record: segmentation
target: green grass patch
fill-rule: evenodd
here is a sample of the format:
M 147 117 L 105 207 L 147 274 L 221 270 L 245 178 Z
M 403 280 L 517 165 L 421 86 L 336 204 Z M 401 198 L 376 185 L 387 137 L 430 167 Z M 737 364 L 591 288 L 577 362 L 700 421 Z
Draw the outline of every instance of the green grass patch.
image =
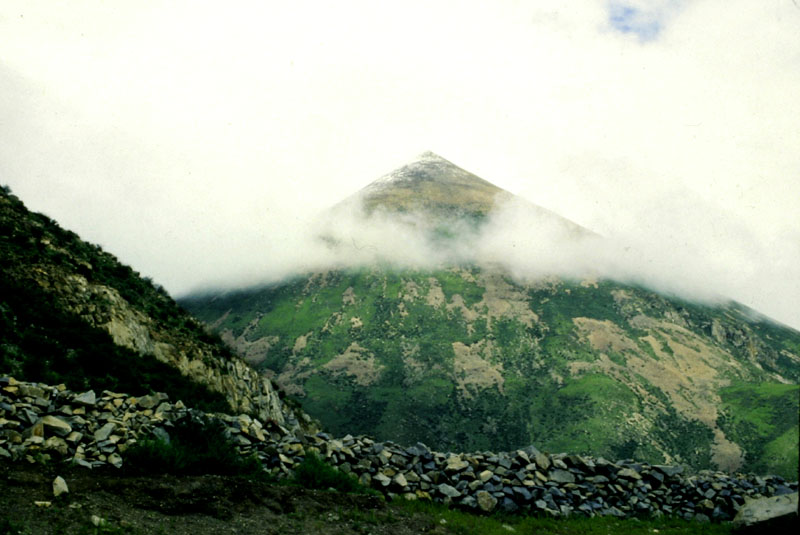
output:
M 448 508 L 443 505 L 425 501 L 409 501 L 397 500 L 397 504 L 408 513 L 428 516 L 441 533 L 472 535 L 508 535 L 512 533 L 531 535 L 605 535 L 614 534 L 637 535 L 652 535 L 656 533 L 660 535 L 722 535 L 731 533 L 731 526 L 724 524 L 699 523 L 676 518 L 648 519 L 622 519 L 611 517 L 593 517 L 575 516 L 564 518 L 553 518 L 533 516 L 518 516 L 499 514 L 484 516 Z
M 0 535 L 26 535 L 30 533 L 25 527 L 18 523 L 7 518 L 2 518 L 0 521 Z
M 798 415 L 800 411 L 800 386 L 774 383 L 765 383 L 754 385 L 740 383 L 724 388 L 719 392 L 723 402 L 723 411 L 717 422 L 729 438 L 744 447 L 747 470 L 762 473 L 775 473 L 784 477 L 795 478 L 798 470 L 798 451 L 800 451 L 800 439 L 798 431 Z
M 438 280 L 448 302 L 452 300 L 453 296 L 457 294 L 462 297 L 466 306 L 470 307 L 482 300 L 485 289 L 473 282 L 468 281 L 457 272 L 442 270 L 429 274 Z
M 530 416 L 531 442 L 541 448 L 556 452 L 592 453 L 614 458 L 617 447 L 630 437 L 624 436 L 624 422 L 629 411 L 635 409 L 638 404 L 635 394 L 622 384 L 606 376 L 598 374 L 590 374 L 570 381 L 562 388 L 545 388 L 535 394 L 530 406 Z
M 325 418 L 326 429 L 334 433 L 340 433 L 346 429 L 351 421 L 352 415 L 347 409 L 351 404 L 351 397 L 354 388 L 345 377 L 335 377 L 328 374 L 318 374 L 310 377 L 305 381 L 304 388 L 307 394 L 302 400 L 303 407 L 312 417 Z M 355 429 L 347 432 L 354 433 L 364 432 Z
M 773 468 L 773 471 L 778 474 L 783 475 L 791 480 L 796 478 L 798 473 L 798 444 L 800 444 L 800 427 L 796 425 L 784 433 L 773 440 L 765 444 L 763 451 L 762 459 L 765 466 Z

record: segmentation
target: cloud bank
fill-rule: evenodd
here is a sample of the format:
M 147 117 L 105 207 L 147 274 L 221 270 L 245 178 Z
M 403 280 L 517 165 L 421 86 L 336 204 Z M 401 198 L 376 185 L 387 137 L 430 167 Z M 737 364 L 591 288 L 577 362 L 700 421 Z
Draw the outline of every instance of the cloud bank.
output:
M 693 206 L 682 197 L 660 199 L 660 210 L 645 206 L 638 220 L 648 230 L 605 236 L 590 232 L 576 233 L 574 226 L 521 198 L 510 196 L 499 203 L 481 225 L 462 219 L 438 219 L 426 213 L 400 213 L 378 210 L 368 215 L 354 202 L 347 202 L 301 224 L 286 227 L 280 240 L 269 240 L 269 246 L 250 256 L 249 270 L 241 265 L 214 268 L 218 278 L 195 291 L 224 291 L 280 282 L 291 277 L 324 270 L 371 268 L 434 270 L 460 265 L 474 265 L 503 270 L 522 284 L 553 276 L 576 280 L 591 279 L 608 279 L 640 285 L 692 301 L 711 303 L 728 301 L 740 287 L 770 288 L 770 280 L 754 280 L 763 274 L 763 267 L 742 259 L 762 257 L 767 263 L 775 258 L 800 254 L 800 242 L 787 235 L 786 243 L 795 245 L 794 251 L 771 251 L 741 228 L 738 233 L 723 236 L 714 224 L 715 218 L 725 222 L 724 214 L 702 214 L 706 227 L 698 227 L 692 212 L 708 208 L 700 204 Z M 776 265 L 776 287 L 782 284 L 780 277 L 796 267 Z M 709 244 L 713 249 L 698 247 L 697 243 Z
M 62 4 L 7 0 L 0 9 L 3 55 L 0 61 L 0 178 L 33 209 L 44 212 L 87 239 L 100 244 L 177 295 L 206 283 L 262 280 L 326 256 L 307 240 L 316 214 L 424 150 L 433 151 L 504 188 L 594 230 L 642 256 L 632 264 L 671 266 L 650 271 L 712 288 L 800 329 L 800 151 L 800 36 L 800 11 L 791 0 L 674 1 L 668 0 L 484 1 L 414 0 L 393 4 L 355 0 L 326 3 L 314 0 L 238 2 L 235 7 L 200 1 L 122 3 L 81 0 Z M 508 243 L 505 256 L 522 256 Z

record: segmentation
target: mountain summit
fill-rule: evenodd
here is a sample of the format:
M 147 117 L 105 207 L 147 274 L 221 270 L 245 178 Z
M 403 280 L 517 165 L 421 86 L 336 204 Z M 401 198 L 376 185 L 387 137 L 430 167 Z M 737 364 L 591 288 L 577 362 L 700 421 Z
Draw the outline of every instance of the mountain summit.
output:
M 357 194 L 368 213 L 378 207 L 394 211 L 409 211 L 420 210 L 450 213 L 473 214 L 486 214 L 493 209 L 498 200 L 513 197 L 510 193 L 473 174 L 432 152 L 428 151 L 421 154 L 416 160 L 397 169 L 371 183 Z
M 595 233 L 553 212 L 526 200 L 458 166 L 446 159 L 430 151 L 425 151 L 413 161 L 379 178 L 332 208 L 331 215 L 335 216 L 342 210 L 351 211 L 354 207 L 368 218 L 377 212 L 388 215 L 399 214 L 415 214 L 423 217 L 415 219 L 416 226 L 424 220 L 431 226 L 423 225 L 419 228 L 442 230 L 442 225 L 466 224 L 463 228 L 478 229 L 491 218 L 506 210 L 515 210 L 515 216 L 523 216 L 542 228 L 557 229 L 568 239 L 598 237 Z

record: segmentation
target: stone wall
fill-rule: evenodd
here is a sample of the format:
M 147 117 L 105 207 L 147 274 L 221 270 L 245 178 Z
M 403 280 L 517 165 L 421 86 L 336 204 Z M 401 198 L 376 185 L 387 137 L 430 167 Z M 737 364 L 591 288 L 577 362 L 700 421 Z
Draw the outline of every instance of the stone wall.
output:
M 184 406 L 180 401 L 172 402 L 162 393 L 137 398 L 117 393 L 71 392 L 64 387 L 20 382 L 0 377 L 0 458 L 9 461 L 67 461 L 91 468 L 106 465 L 123 466 L 126 449 L 139 438 L 168 437 L 170 428 L 185 418 L 211 418 L 225 422 L 228 434 L 243 455 L 257 455 L 267 469 L 277 475 L 289 475 L 307 453 L 313 451 L 343 472 L 352 473 L 365 485 L 380 491 L 389 498 L 428 499 L 482 512 L 501 511 L 535 514 L 567 515 L 571 514 L 628 516 L 643 515 L 672 515 L 701 520 L 730 520 L 747 499 L 797 492 L 797 482 L 787 482 L 779 477 L 710 472 L 688 475 L 681 466 L 660 466 L 624 461 L 613 462 L 576 455 L 542 453 L 532 446 L 512 452 L 446 453 L 432 451 L 422 444 L 406 447 L 361 436 L 334 438 L 324 433 L 309 434 L 297 433 L 273 420 L 263 421 L 246 414 L 236 416 L 204 414 Z

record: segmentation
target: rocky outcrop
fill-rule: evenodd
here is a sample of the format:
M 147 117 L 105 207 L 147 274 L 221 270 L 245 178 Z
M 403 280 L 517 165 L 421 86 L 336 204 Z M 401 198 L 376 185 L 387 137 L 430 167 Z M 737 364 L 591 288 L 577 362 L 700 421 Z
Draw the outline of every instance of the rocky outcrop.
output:
M 130 305 L 115 289 L 104 285 L 91 283 L 82 275 L 51 270 L 38 273 L 34 281 L 56 297 L 60 307 L 80 317 L 89 324 L 107 331 L 116 343 L 142 354 L 152 355 L 159 360 L 176 368 L 184 375 L 214 391 L 223 393 L 234 412 L 248 414 L 265 421 L 270 420 L 294 430 L 314 425 L 309 417 L 300 411 L 292 411 L 283 404 L 278 392 L 269 379 L 259 374 L 242 360 L 236 357 L 224 359 L 214 354 L 209 346 L 169 329 Z
M 257 455 L 264 467 L 276 475 L 291 475 L 297 465 L 312 451 L 343 472 L 354 474 L 363 484 L 381 492 L 390 499 L 432 500 L 482 512 L 500 511 L 555 515 L 674 516 L 703 521 L 725 521 L 733 518 L 746 500 L 797 493 L 797 482 L 790 483 L 781 478 L 707 472 L 687 476 L 681 466 L 657 466 L 629 461 L 613 461 L 576 455 L 544 453 L 531 446 L 511 452 L 448 453 L 433 451 L 421 443 L 407 448 L 391 442 L 378 442 L 366 436 L 336 438 L 324 433 L 295 433 L 273 421 L 262 421 L 245 414 L 208 416 L 160 393 L 138 398 L 116 393 L 72 392 L 64 388 L 0 378 L 0 457 L 9 461 L 59 459 L 91 468 L 106 465 L 123 466 L 126 449 L 141 438 L 168 437 L 171 428 L 184 419 L 215 419 L 225 424 L 228 435 L 243 455 Z
M 197 390 L 222 395 L 233 413 L 247 414 L 262 421 L 272 421 L 294 431 L 313 431 L 315 425 L 308 416 L 285 403 L 269 379 L 258 374 L 242 360 L 234 356 L 220 340 L 209 335 L 202 326 L 175 303 L 164 290 L 96 246 L 85 242 L 44 215 L 29 212 L 22 202 L 3 188 L 0 192 L 0 290 L 0 341 L 10 346 L 0 357 L 0 373 L 24 374 L 37 367 L 40 360 L 66 361 L 72 350 L 94 348 L 93 342 L 86 343 L 85 337 L 98 330 L 107 333 L 114 345 L 125 348 L 125 355 L 139 354 L 148 363 L 154 360 L 176 369 L 181 380 Z M 36 338 L 18 339 L 17 333 L 27 330 L 36 330 Z M 47 347 L 51 352 L 39 353 L 42 342 L 54 342 Z M 49 317 L 35 312 L 42 309 L 55 311 Z M 65 342 L 64 331 L 76 335 Z M 83 385 L 97 384 L 88 379 Z

